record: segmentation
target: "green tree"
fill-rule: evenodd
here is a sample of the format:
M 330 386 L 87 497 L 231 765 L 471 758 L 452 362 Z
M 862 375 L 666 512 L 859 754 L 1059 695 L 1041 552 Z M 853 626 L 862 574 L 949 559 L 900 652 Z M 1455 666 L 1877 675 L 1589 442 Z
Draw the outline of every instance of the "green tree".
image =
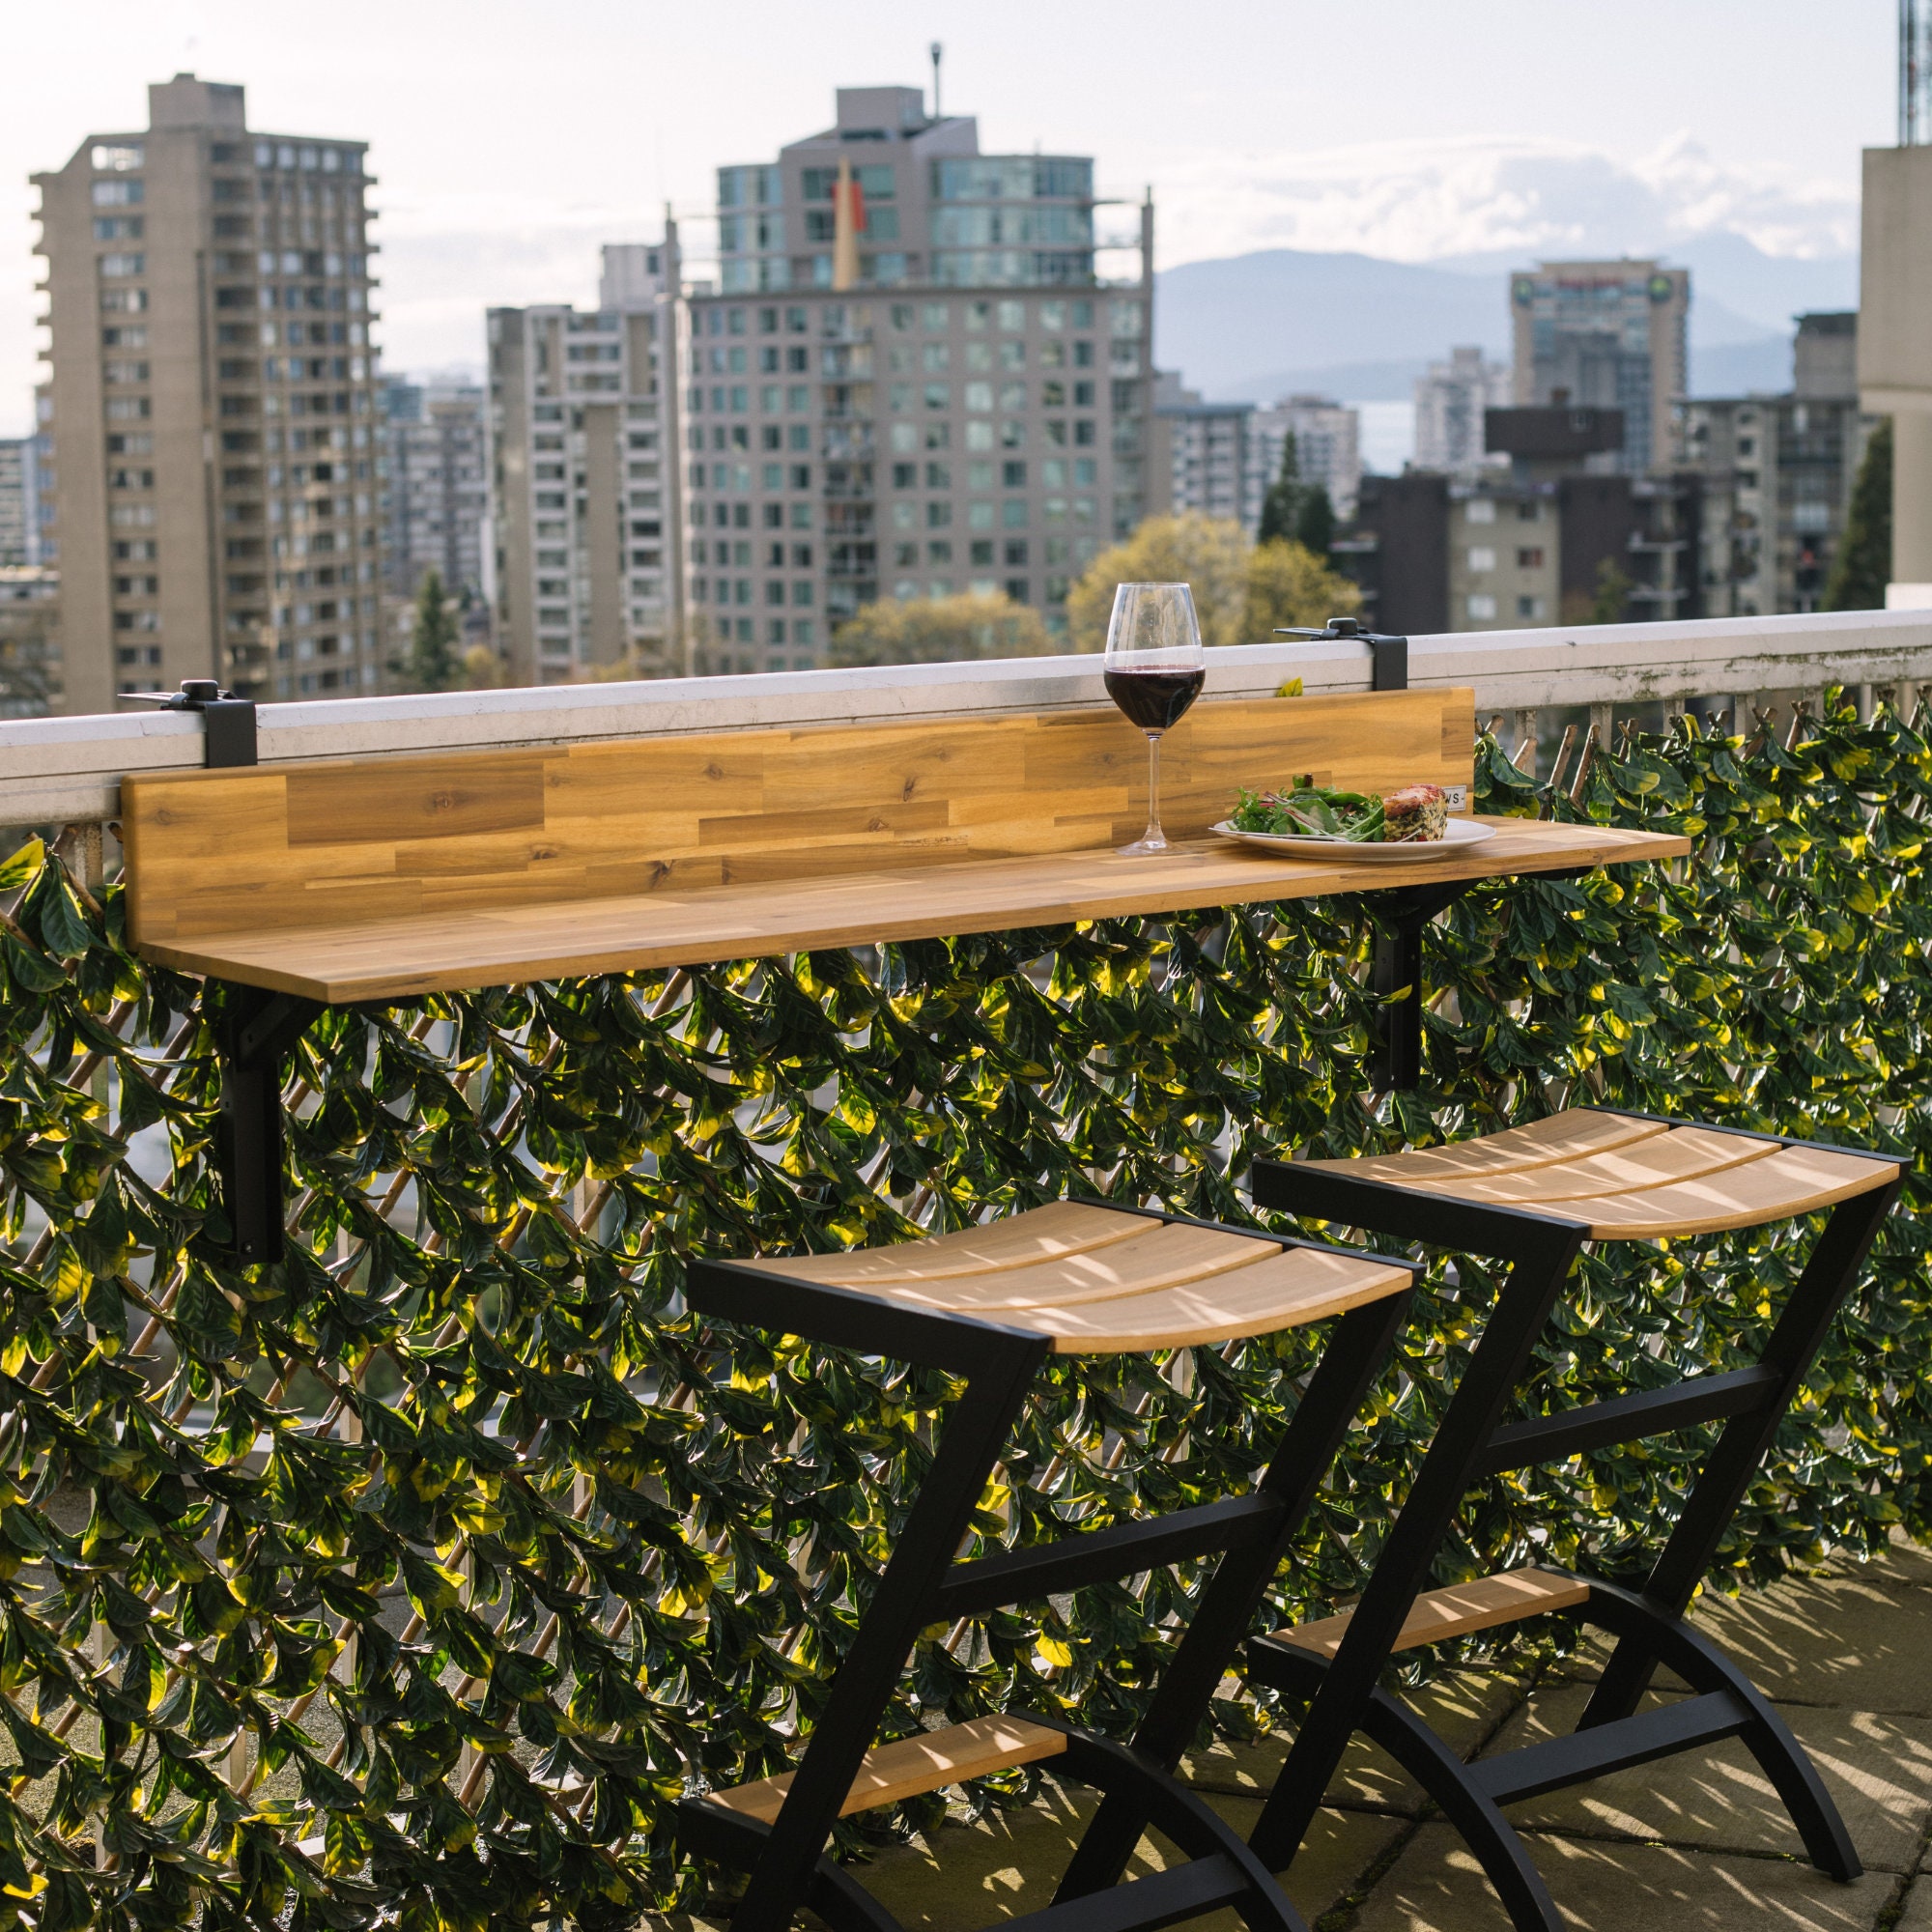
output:
M 460 629 L 454 602 L 447 595 L 440 572 L 433 567 L 425 572 L 416 596 L 409 658 L 401 670 L 413 690 L 437 693 L 454 688 L 464 680 L 465 665 L 459 652 Z
M 1891 573 L 1892 527 L 1891 517 L 1893 440 L 1891 418 L 1884 418 L 1873 428 L 1855 482 L 1842 533 L 1821 603 L 1826 611 L 1883 609 Z
M 1316 484 L 1304 490 L 1296 514 L 1293 540 L 1319 558 L 1325 558 L 1332 549 L 1336 526 L 1336 515 L 1325 485 Z
M 1045 656 L 1053 647 L 1039 611 L 999 594 L 976 593 L 926 600 L 882 600 L 865 606 L 834 634 L 824 662 L 832 668 Z
M 1243 642 L 1250 544 L 1239 523 L 1192 513 L 1145 519 L 1129 538 L 1097 555 L 1068 594 L 1067 614 L 1072 648 L 1077 651 L 1103 650 L 1116 589 L 1121 582 L 1183 582 L 1190 583 L 1205 643 L 1216 645 Z
M 1354 614 L 1362 605 L 1360 587 L 1329 568 L 1323 556 L 1299 542 L 1270 541 L 1257 545 L 1248 558 L 1241 641 L 1267 641 L 1278 626 L 1321 627 L 1331 616 Z
M 1621 569 L 1613 558 L 1604 557 L 1599 566 L 1594 596 L 1586 621 L 1591 624 L 1613 624 L 1626 621 L 1628 602 L 1634 583 L 1630 576 Z
M 1304 494 L 1299 478 L 1296 440 L 1292 431 L 1285 438 L 1279 474 L 1264 496 L 1257 539 L 1264 544 L 1271 541 L 1297 539 Z

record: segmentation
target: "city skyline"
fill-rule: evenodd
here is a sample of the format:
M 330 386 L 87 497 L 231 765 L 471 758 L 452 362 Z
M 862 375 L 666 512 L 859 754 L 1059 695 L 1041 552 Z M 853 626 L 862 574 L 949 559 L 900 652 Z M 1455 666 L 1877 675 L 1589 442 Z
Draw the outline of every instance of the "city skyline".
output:
M 1161 267 L 1265 246 L 1339 247 L 1416 261 L 1495 247 L 1530 253 L 1655 249 L 1713 228 L 1747 234 L 1773 254 L 1842 254 L 1852 245 L 1859 148 L 1889 139 L 1889 18 L 1866 9 L 1797 63 L 1780 60 L 1779 4 L 1750 10 L 1717 3 L 1672 24 L 1674 63 L 1652 62 L 1641 20 L 1663 10 L 1641 0 L 1608 38 L 1509 0 L 1459 12 L 1456 32 L 1413 5 L 1387 5 L 1347 22 L 1231 4 L 1175 46 L 1150 12 L 1114 15 L 1098 37 L 1087 9 L 1049 17 L 936 5 L 917 19 L 860 5 L 836 47 L 781 10 L 738 9 L 757 32 L 704 33 L 676 10 L 588 8 L 503 57 L 495 51 L 532 17 L 526 9 L 419 7 L 401 19 L 352 4 L 389 57 L 372 71 L 346 47 L 297 49 L 266 17 L 224 4 L 139 11 L 109 3 L 81 25 L 58 14 L 22 24 L 13 38 L 40 83 L 0 130 L 0 436 L 28 427 L 35 343 L 29 174 L 69 150 L 78 128 L 131 123 L 146 83 L 182 68 L 247 85 L 276 127 L 355 125 L 370 143 L 385 242 L 383 347 L 387 367 L 414 371 L 481 364 L 483 309 L 505 302 L 592 298 L 597 244 L 658 232 L 664 199 L 702 226 L 691 253 L 707 255 L 711 170 L 762 147 L 765 127 L 808 125 L 834 77 L 930 86 L 926 41 L 946 43 L 945 92 L 980 115 L 990 148 L 1076 148 L 1102 156 L 1101 190 L 1136 197 L 1150 182 L 1162 208 Z M 1305 74 L 1358 79 L 1374 113 L 1310 110 Z M 1553 80 L 1586 50 L 1602 85 L 1585 101 L 1521 83 L 1526 71 Z M 685 76 L 676 88 L 618 102 L 639 63 Z M 594 43 L 605 49 L 561 97 L 543 78 Z M 1736 87 L 1710 90 L 1698 52 L 1723 49 Z M 1815 137 L 1794 163 L 1786 129 L 1801 112 Z M 1038 52 L 1034 62 L 1005 59 L 1009 24 Z M 463 84 L 423 87 L 440 58 Z M 1387 64 L 1390 35 L 1416 58 Z M 1508 40 L 1512 62 L 1476 54 Z

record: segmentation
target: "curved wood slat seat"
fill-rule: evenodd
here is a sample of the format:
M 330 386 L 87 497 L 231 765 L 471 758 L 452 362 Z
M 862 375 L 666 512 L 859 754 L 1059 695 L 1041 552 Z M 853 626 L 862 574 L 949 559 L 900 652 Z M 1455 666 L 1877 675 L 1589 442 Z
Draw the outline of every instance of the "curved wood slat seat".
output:
M 1308 1161 L 1309 1169 L 1346 1171 L 1353 1178 L 1403 1184 L 1428 1177 L 1480 1176 L 1525 1171 L 1596 1154 L 1667 1132 L 1667 1123 L 1578 1108 L 1565 1110 L 1543 1120 L 1453 1144 L 1389 1155 Z
M 1318 1250 L 1293 1249 L 1183 1287 L 1052 1308 L 1001 1313 L 1001 1325 L 1026 1327 L 1050 1336 L 1055 1353 L 1114 1353 L 1213 1345 L 1319 1321 L 1406 1289 L 1411 1278 L 1406 1270 Z
M 931 1279 L 1001 1269 L 1090 1251 L 1147 1232 L 1151 1224 L 1146 1218 L 1077 1200 L 1050 1204 L 956 1233 L 882 1247 L 758 1262 L 757 1266 L 803 1279 L 852 1287 Z
M 1495 1175 L 1411 1179 L 1402 1183 L 1467 1201 L 1527 1207 L 1583 1201 L 1653 1188 L 1743 1166 L 1776 1153 L 1778 1143 L 1689 1125 L 1634 1141 L 1602 1154 Z
M 1582 1580 L 1535 1568 L 1525 1568 L 1431 1591 L 1416 1598 L 1390 1650 L 1397 1651 L 1419 1647 L 1587 1602 L 1590 1589 Z M 1353 1615 L 1350 1610 L 1333 1616 L 1275 1633 L 1275 1639 L 1329 1657 L 1336 1655 Z
M 1065 1733 L 1018 1718 L 998 1716 L 977 1719 L 874 1747 L 867 1752 L 838 1815 L 845 1816 L 1065 1752 L 1068 1741 Z M 710 1801 L 766 1823 L 776 1820 L 795 1775 L 785 1773 L 709 1794 Z
M 1030 1210 L 980 1230 L 883 1249 L 757 1263 L 758 1269 L 866 1293 L 937 1312 L 969 1316 L 1047 1336 L 1059 1353 L 1110 1353 L 1214 1344 L 1321 1320 L 1407 1287 L 1409 1270 L 1368 1258 L 1297 1247 L 1219 1228 L 1157 1221 L 1069 1202 Z M 1049 1260 L 1031 1259 L 1052 1243 L 1063 1248 Z
M 1457 1145 L 1363 1159 L 1306 1163 L 1357 1179 L 1438 1196 L 1476 1206 L 1518 1208 L 1588 1222 L 1593 1238 L 1657 1239 L 1750 1227 L 1812 1212 L 1893 1181 L 1899 1165 L 1878 1157 L 1690 1125 L 1680 1127 L 1586 1109 L 1572 1109 L 1538 1122 Z

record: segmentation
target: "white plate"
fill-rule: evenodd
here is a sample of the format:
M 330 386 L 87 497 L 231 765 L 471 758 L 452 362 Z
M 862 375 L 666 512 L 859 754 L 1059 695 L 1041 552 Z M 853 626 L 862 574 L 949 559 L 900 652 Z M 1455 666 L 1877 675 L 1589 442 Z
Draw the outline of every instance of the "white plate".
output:
M 1294 858 L 1343 859 L 1375 863 L 1409 863 L 1446 855 L 1452 850 L 1484 842 L 1492 838 L 1494 829 L 1466 818 L 1450 817 L 1442 840 L 1387 842 L 1354 842 L 1337 839 L 1240 832 L 1225 820 L 1210 828 L 1216 835 L 1242 844 Z

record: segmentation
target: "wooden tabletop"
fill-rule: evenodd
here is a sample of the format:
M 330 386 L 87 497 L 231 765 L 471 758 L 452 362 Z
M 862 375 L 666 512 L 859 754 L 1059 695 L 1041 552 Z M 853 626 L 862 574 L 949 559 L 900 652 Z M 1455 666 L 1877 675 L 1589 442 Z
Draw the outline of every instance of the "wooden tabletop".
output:
M 1410 863 L 1282 859 L 1219 839 L 1179 842 L 1166 854 L 1129 858 L 1102 849 L 680 889 L 550 903 L 529 902 L 327 927 L 242 930 L 184 940 L 144 939 L 139 952 L 162 965 L 336 1004 L 404 998 L 422 993 L 784 954 L 803 950 L 941 937 L 1095 919 L 1516 875 L 1685 855 L 1690 840 L 1669 835 L 1518 819 L 1490 819 L 1494 838 Z

